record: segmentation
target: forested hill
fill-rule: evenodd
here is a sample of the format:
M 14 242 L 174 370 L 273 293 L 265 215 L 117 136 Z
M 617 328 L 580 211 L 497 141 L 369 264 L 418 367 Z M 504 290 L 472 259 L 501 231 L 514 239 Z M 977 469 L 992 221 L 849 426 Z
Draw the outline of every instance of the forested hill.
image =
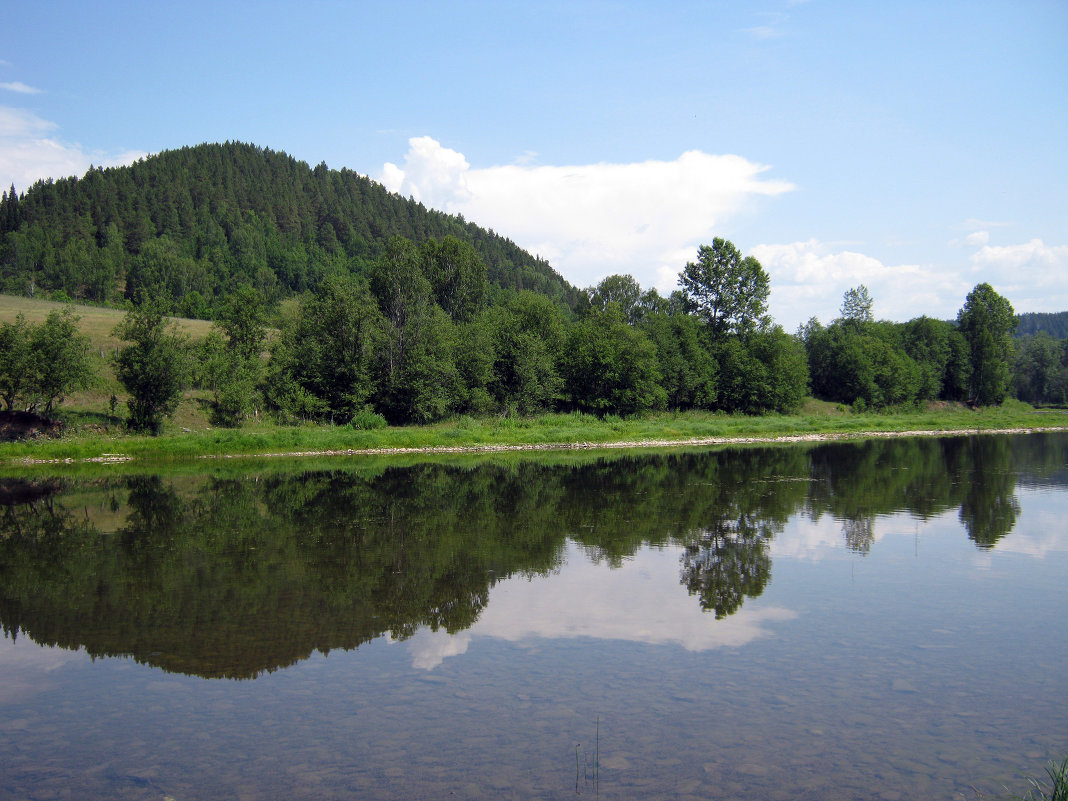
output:
M 1017 316 L 1018 323 L 1015 332 L 1016 337 L 1022 337 L 1036 334 L 1040 332 L 1045 332 L 1055 339 L 1063 339 L 1068 338 L 1068 311 L 1055 313 L 1023 313 Z
M 456 216 L 444 214 L 390 192 L 381 185 L 348 169 L 332 170 L 321 164 L 313 169 L 286 154 L 242 143 L 204 144 L 164 152 L 125 167 L 89 170 L 84 177 L 38 182 L 19 197 L 13 187 L 0 201 L 0 291 L 19 294 L 59 294 L 96 301 L 132 300 L 143 287 L 151 296 L 170 298 L 174 313 L 205 317 L 218 299 L 240 284 L 251 284 L 271 300 L 316 288 L 324 276 L 336 272 L 363 274 L 382 252 L 390 236 L 399 235 L 418 243 L 451 235 L 471 244 L 487 266 L 489 284 L 508 289 L 531 289 L 573 307 L 579 292 L 542 261 L 507 239 Z

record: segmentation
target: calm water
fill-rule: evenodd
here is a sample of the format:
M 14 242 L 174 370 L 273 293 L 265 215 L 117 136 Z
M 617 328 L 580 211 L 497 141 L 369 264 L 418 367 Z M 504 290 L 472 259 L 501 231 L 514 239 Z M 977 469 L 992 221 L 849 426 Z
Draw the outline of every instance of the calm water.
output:
M 497 798 L 960 799 L 1025 790 L 1023 777 L 1068 754 L 1068 435 L 973 437 L 618 456 L 563 456 L 545 461 L 463 461 L 409 466 L 352 459 L 320 469 L 271 465 L 243 474 L 6 479 L 0 489 L 0 798 L 25 799 Z

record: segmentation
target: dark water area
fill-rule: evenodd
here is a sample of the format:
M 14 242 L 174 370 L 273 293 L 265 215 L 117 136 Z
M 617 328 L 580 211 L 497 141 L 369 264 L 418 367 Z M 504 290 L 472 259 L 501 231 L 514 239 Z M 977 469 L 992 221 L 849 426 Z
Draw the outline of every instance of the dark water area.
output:
M 1025 792 L 1024 779 L 1068 754 L 1068 434 L 961 437 L 577 457 L 572 460 L 477 461 L 396 466 L 347 459 L 328 469 L 277 468 L 241 475 L 0 478 L 0 799 L 347 799 L 470 798 L 541 799 L 969 799 Z

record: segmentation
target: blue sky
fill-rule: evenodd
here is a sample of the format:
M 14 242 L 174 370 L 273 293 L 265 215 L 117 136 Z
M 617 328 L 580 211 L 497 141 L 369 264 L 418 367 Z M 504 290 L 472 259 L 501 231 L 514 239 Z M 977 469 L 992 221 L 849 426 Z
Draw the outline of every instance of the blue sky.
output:
M 668 293 L 698 245 L 721 235 L 760 259 L 771 278 L 770 313 L 790 331 L 812 315 L 827 322 L 837 315 L 843 291 L 864 282 L 872 292 L 877 317 L 904 320 L 922 314 L 952 318 L 975 283 L 988 281 L 1020 311 L 1068 311 L 1068 2 L 843 2 L 839 0 L 706 2 L 345 3 L 7 3 L 0 28 L 0 183 L 24 189 L 37 178 L 83 174 L 89 164 L 120 164 L 160 150 L 211 141 L 241 140 L 287 152 L 310 163 L 355 169 L 403 193 L 496 230 L 549 260 L 570 282 L 585 287 L 616 271 Z

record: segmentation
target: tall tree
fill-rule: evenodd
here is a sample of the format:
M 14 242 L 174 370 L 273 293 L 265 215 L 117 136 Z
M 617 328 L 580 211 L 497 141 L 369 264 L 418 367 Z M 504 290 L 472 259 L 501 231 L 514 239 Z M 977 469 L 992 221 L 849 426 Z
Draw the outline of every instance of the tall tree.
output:
M 17 403 L 31 385 L 33 373 L 30 326 L 26 323 L 23 313 L 19 313 L 13 323 L 5 321 L 0 324 L 0 395 L 6 410 L 14 410 Z
M 422 265 L 424 274 L 430 282 L 437 303 L 454 321 L 463 322 L 470 320 L 484 305 L 487 292 L 487 267 L 471 244 L 464 242 L 450 234 L 440 240 L 430 239 L 422 247 Z
M 697 262 L 688 262 L 678 278 L 689 307 L 705 319 L 715 336 L 731 333 L 746 335 L 753 331 L 766 311 L 770 285 L 769 277 L 758 261 L 752 256 L 743 258 L 734 244 L 721 238 L 714 238 L 712 246 L 700 245 Z
M 855 324 L 871 323 L 874 319 L 872 314 L 873 300 L 866 285 L 862 284 L 848 290 L 844 293 L 841 314 L 842 318 Z
M 971 366 L 971 376 L 969 400 L 978 405 L 997 405 L 1003 402 L 1010 386 L 1014 350 L 1012 335 L 1016 323 L 1013 309 L 1009 301 L 997 293 L 987 282 L 976 286 L 968 295 L 957 319 L 958 325 L 969 346 Z
M 631 275 L 622 275 L 616 274 L 608 276 L 600 281 L 596 287 L 587 288 L 585 292 L 589 299 L 590 309 L 604 312 L 610 302 L 617 304 L 628 324 L 637 324 L 644 315 L 643 295 L 640 285 Z
M 181 399 L 189 373 L 186 340 L 179 332 L 176 325 L 167 325 L 160 305 L 144 301 L 141 306 L 129 312 L 113 333 L 130 344 L 119 350 L 115 357 L 116 374 L 119 380 L 130 394 L 128 423 L 131 429 L 156 434 L 160 432 L 164 418 L 173 416 Z
M 595 311 L 571 329 L 566 358 L 567 390 L 573 405 L 580 409 L 600 414 L 632 414 L 665 407 L 668 394 L 660 384 L 660 373 L 655 346 L 641 329 L 628 325 L 619 304 L 612 302 L 602 311 Z
M 32 407 L 42 406 L 43 413 L 48 416 L 52 413 L 55 403 L 62 401 L 71 391 L 88 388 L 96 376 L 90 359 L 90 337 L 80 334 L 77 327 L 78 318 L 68 308 L 61 311 L 52 311 L 43 323 L 31 329 L 30 342 L 33 366 L 32 378 L 34 397 Z
M 242 284 L 228 294 L 219 307 L 216 322 L 217 327 L 226 335 L 229 348 L 245 360 L 259 359 L 266 337 L 266 304 L 262 293 L 248 284 Z
M 346 423 L 369 404 L 375 389 L 374 372 L 374 353 L 381 334 L 382 322 L 378 308 L 364 281 L 346 276 L 331 276 L 322 283 L 316 293 L 304 298 L 294 313 L 282 323 L 280 338 L 273 344 L 265 392 L 272 406 L 286 419 L 308 418 Z

